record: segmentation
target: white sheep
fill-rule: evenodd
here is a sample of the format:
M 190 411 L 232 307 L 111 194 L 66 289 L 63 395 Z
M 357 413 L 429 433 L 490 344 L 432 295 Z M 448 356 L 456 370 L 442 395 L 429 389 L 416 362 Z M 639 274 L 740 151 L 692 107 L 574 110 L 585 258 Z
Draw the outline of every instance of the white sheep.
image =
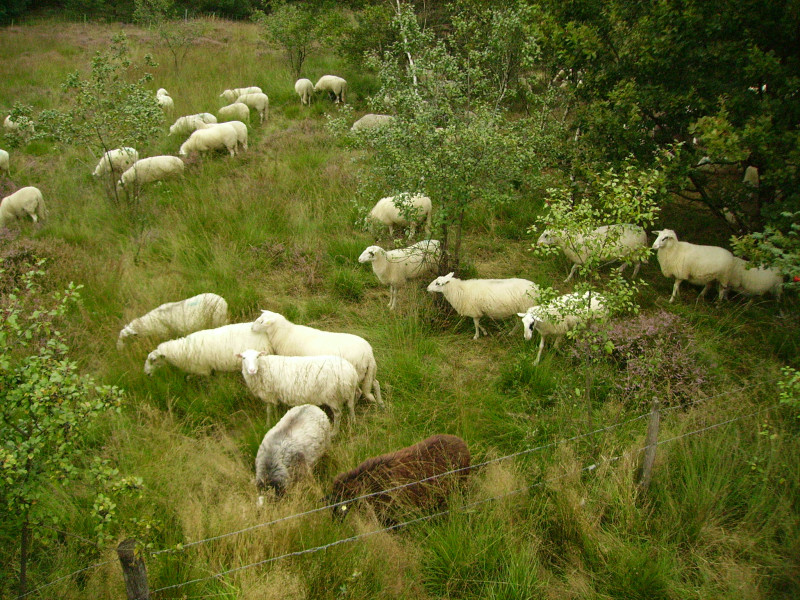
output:
M 134 187 L 139 187 L 145 184 L 166 179 L 173 177 L 179 177 L 183 174 L 185 166 L 182 160 L 178 157 L 166 155 L 161 155 L 142 159 L 137 161 L 121 175 L 120 179 L 117 183 L 117 189 L 120 191 Z
M 430 273 L 435 270 L 440 256 L 440 242 L 436 240 L 424 240 L 409 247 L 387 251 L 378 246 L 370 246 L 364 250 L 358 259 L 359 263 L 371 262 L 373 271 L 381 283 L 390 286 L 390 301 L 388 307 L 392 310 L 396 308 L 398 288 L 405 286 L 407 281 Z
M 268 336 L 252 330 L 252 323 L 236 323 L 215 328 L 198 331 L 181 338 L 165 341 L 158 345 L 155 350 L 149 353 L 144 366 L 144 371 L 148 376 L 166 363 L 186 372 L 199 375 L 210 375 L 216 371 L 234 372 L 241 370 L 241 360 L 235 355 L 249 348 L 271 353 L 272 349 Z
M 269 110 L 269 100 L 267 95 L 262 93 L 249 93 L 239 96 L 237 101 L 246 105 L 256 110 L 259 116 L 261 125 L 268 116 Z
M 500 279 L 481 279 L 459 280 L 452 272 L 436 279 L 428 285 L 427 292 L 441 292 L 459 315 L 473 318 L 475 328 L 474 340 L 478 339 L 481 331 L 488 336 L 487 331 L 480 324 L 481 317 L 500 318 L 507 318 L 536 304 L 540 291 L 536 284 L 528 280 L 516 278 Z
M 0 227 L 5 227 L 13 221 L 24 218 L 29 215 L 35 224 L 41 219 L 44 220 L 47 214 L 41 191 L 37 187 L 29 186 L 20 189 L 8 196 L 0 200 Z
M 309 105 L 313 97 L 314 89 L 313 83 L 308 78 L 301 78 L 296 81 L 294 88 L 297 94 L 299 95 L 302 105 Z
M 143 315 L 133 320 L 123 327 L 119 334 L 117 344 L 118 351 L 123 349 L 127 338 L 136 336 L 156 338 L 162 340 L 186 335 L 199 330 L 215 328 L 228 324 L 228 305 L 224 298 L 216 294 L 210 293 L 203 293 L 181 301 L 165 303 Z
M 4 171 L 8 174 L 10 171 L 10 158 L 8 152 L 4 150 L 0 149 L 0 171 Z
M 411 195 L 406 192 L 393 197 L 386 197 L 379 200 L 370 212 L 371 218 L 389 227 L 389 234 L 393 237 L 394 226 L 411 226 L 409 236 L 413 237 L 416 232 L 416 228 L 419 222 L 425 220 L 425 234 L 429 237 L 431 233 L 431 211 L 432 207 L 430 198 L 421 194 Z
M 332 75 L 324 75 L 319 79 L 314 87 L 314 92 L 327 92 L 331 98 L 336 103 L 346 103 L 347 82 L 343 78 Z
M 232 127 L 236 133 L 237 141 L 237 153 L 239 149 L 246 151 L 248 148 L 248 129 L 246 124 L 241 121 L 235 120 L 225 122 L 216 124 L 209 124 L 202 127 L 206 129 L 221 126 Z
M 568 259 L 574 263 L 564 283 L 569 282 L 578 269 L 582 265 L 594 254 L 598 253 L 600 260 L 610 262 L 619 260 L 624 261 L 634 254 L 646 248 L 648 243 L 646 233 L 641 227 L 630 224 L 616 224 L 607 226 L 601 226 L 586 234 L 578 234 L 570 238 L 554 230 L 545 230 L 537 240 L 537 245 L 557 245 L 563 250 Z M 638 274 L 641 264 L 640 260 L 634 259 L 633 278 Z M 624 262 L 619 270 L 621 274 L 629 262 Z
M 174 102 L 165 88 L 160 88 L 156 93 L 156 100 L 162 110 L 166 113 L 171 113 L 174 109 Z
M 190 137 L 182 144 L 179 150 L 179 156 L 185 156 L 192 152 L 205 152 L 226 149 L 232 157 L 236 154 L 238 145 L 238 138 L 236 130 L 228 124 L 216 124 L 204 129 L 199 129 L 192 133 Z
M 333 414 L 334 432 L 338 431 L 343 406 L 347 405 L 351 422 L 355 419 L 354 403 L 359 391 L 359 375 L 351 363 L 341 357 L 329 355 L 311 356 L 287 356 L 273 355 L 255 350 L 249 349 L 237 354 L 241 361 L 241 372 L 248 389 L 257 397 L 268 404 L 268 411 L 271 419 L 272 407 L 280 403 L 292 406 L 311 404 L 318 406 L 328 406 Z
M 394 121 L 395 117 L 391 115 L 377 114 L 370 113 L 363 116 L 354 123 L 351 128 L 351 131 L 357 131 L 359 130 L 376 128 L 391 122 Z
M 237 99 L 246 94 L 257 93 L 263 93 L 261 88 L 257 86 L 252 86 L 248 87 L 231 89 L 224 90 L 220 95 L 228 104 L 234 103 Z
M 557 348 L 566 333 L 591 318 L 600 318 L 606 315 L 605 300 L 599 293 L 586 292 L 582 294 L 575 293 L 564 295 L 544 304 L 528 308 L 526 312 L 517 313 L 522 319 L 525 340 L 530 340 L 534 329 L 539 332 L 541 338 L 537 355 L 534 366 L 539 364 L 547 336 L 554 336 L 556 340 L 553 348 Z
M 383 406 L 379 383 L 376 378 L 377 367 L 371 345 L 361 337 L 352 334 L 324 331 L 292 323 L 280 314 L 265 310 L 252 326 L 253 331 L 267 334 L 275 354 L 287 356 L 309 356 L 330 355 L 340 357 L 350 362 L 357 371 L 361 385 L 361 393 L 367 400 Z
M 10 117 L 12 115 L 7 115 L 4 121 L 3 125 L 6 130 L 10 132 L 22 132 L 32 134 L 35 132 L 35 127 L 33 122 L 28 117 L 24 117 L 18 122 Z
M 784 278 L 780 272 L 771 268 L 751 266 L 749 262 L 734 256 L 734 262 L 729 283 L 732 290 L 738 293 L 749 296 L 760 296 L 771 292 L 779 301 L 781 297 Z
M 133 148 L 127 147 L 123 147 L 105 152 L 93 172 L 93 176 L 97 177 L 101 177 L 111 173 L 120 173 L 126 170 L 139 159 L 139 153 Z
M 250 110 L 248 106 L 241 102 L 236 102 L 219 109 L 217 114 L 219 122 L 237 121 L 249 123 L 250 115 Z
M 268 488 L 272 488 L 278 497 L 282 496 L 292 484 L 310 471 L 315 463 L 328 451 L 332 435 L 331 424 L 327 416 L 318 406 L 304 404 L 290 409 L 284 415 L 265 435 L 258 449 L 255 461 L 255 484 L 261 495 Z M 259 495 L 258 506 L 263 505 L 264 497 Z
M 703 297 L 715 281 L 719 283 L 719 301 L 723 298 L 730 281 L 734 260 L 732 253 L 725 249 L 715 246 L 697 245 L 686 242 L 678 241 L 676 233 L 672 230 L 652 231 L 658 236 L 652 247 L 657 250 L 657 257 L 663 275 L 668 278 L 674 277 L 675 281 L 669 302 L 673 302 L 678 297 L 680 284 L 685 280 L 692 284 L 704 286 L 698 297 L 698 301 Z
M 207 124 L 217 123 L 217 119 L 213 114 L 207 113 L 199 113 L 180 117 L 169 127 L 169 135 L 188 135 Z

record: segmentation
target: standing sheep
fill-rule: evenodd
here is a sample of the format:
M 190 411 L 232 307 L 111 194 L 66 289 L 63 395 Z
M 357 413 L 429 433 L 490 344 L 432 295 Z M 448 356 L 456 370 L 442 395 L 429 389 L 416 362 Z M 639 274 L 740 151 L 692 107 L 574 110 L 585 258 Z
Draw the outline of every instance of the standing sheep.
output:
M 299 95 L 302 105 L 309 105 L 312 99 L 314 91 L 314 85 L 308 78 L 301 78 L 296 81 L 294 88 L 297 94 Z
M 251 86 L 242 88 L 228 89 L 224 90 L 219 96 L 224 99 L 229 104 L 233 103 L 243 95 L 254 93 L 263 93 L 261 88 L 257 86 Z
M 365 249 L 358 259 L 359 263 L 371 262 L 373 271 L 381 283 L 390 286 L 390 301 L 388 305 L 390 310 L 396 309 L 398 288 L 405 286 L 408 280 L 429 274 L 436 269 L 440 255 L 440 242 L 436 240 L 424 240 L 406 248 L 387 251 L 378 246 L 371 246 Z
M 219 109 L 217 115 L 220 122 L 238 121 L 248 123 L 250 119 L 250 110 L 248 106 L 241 102 L 236 102 L 234 103 Z
M 678 241 L 676 233 L 672 230 L 652 231 L 658 236 L 652 247 L 657 250 L 657 256 L 663 276 L 674 277 L 675 281 L 669 302 L 673 302 L 678 297 L 680 284 L 685 280 L 694 285 L 704 285 L 696 301 L 702 299 L 715 280 L 719 285 L 718 301 L 722 299 L 730 283 L 734 260 L 732 253 L 725 249 L 715 246 L 697 245 L 686 242 Z
M 377 367 L 371 345 L 361 337 L 352 334 L 324 331 L 292 323 L 280 314 L 264 310 L 262 314 L 252 325 L 252 331 L 267 334 L 275 354 L 286 356 L 311 356 L 330 355 L 340 357 L 350 362 L 357 371 L 361 385 L 361 394 L 369 401 L 383 406 L 379 383 L 376 377 Z
M 379 200 L 370 212 L 371 218 L 389 227 L 390 236 L 393 237 L 394 226 L 411 226 L 410 237 L 415 235 L 418 222 L 425 220 L 425 235 L 429 237 L 431 233 L 431 200 L 426 196 L 418 194 L 414 195 L 403 193 L 393 197 L 386 197 Z
M 143 371 L 149 375 L 165 364 L 170 364 L 186 372 L 199 375 L 210 375 L 215 371 L 225 371 L 234 372 L 241 369 L 241 360 L 235 355 L 250 348 L 267 352 L 272 351 L 269 339 L 266 335 L 252 331 L 252 323 L 237 323 L 211 329 L 201 330 L 180 338 L 163 342 L 147 356 Z
M 0 171 L 5 171 L 7 175 L 10 171 L 10 161 L 8 152 L 4 150 L 0 149 Z
M 8 196 L 0 200 L 0 227 L 5 227 L 13 221 L 29 216 L 36 224 L 40 219 L 45 220 L 47 213 L 41 192 L 37 187 L 29 186 L 20 189 Z
M 314 92 L 328 92 L 330 98 L 336 103 L 346 103 L 347 82 L 343 78 L 332 75 L 324 75 L 319 79 L 314 87 Z
M 13 119 L 8 114 L 3 123 L 4 129 L 10 132 L 18 132 L 27 134 L 31 134 L 35 133 L 35 127 L 33 122 L 27 117 L 21 117 L 19 121 Z
M 112 173 L 122 173 L 139 159 L 139 154 L 134 148 L 126 147 L 110 150 L 104 153 L 93 172 L 93 176 L 98 178 Z
M 373 129 L 394 121 L 395 117 L 390 115 L 368 113 L 353 123 L 350 131 L 356 131 L 366 129 Z
M 460 316 L 472 317 L 475 328 L 474 340 L 478 339 L 481 332 L 488 336 L 487 331 L 480 324 L 481 317 L 500 318 L 507 318 L 536 304 L 540 291 L 536 284 L 528 280 L 516 278 L 502 279 L 482 279 L 460 280 L 452 272 L 433 280 L 426 289 L 430 292 L 441 292 Z
M 248 148 L 248 129 L 246 124 L 241 121 L 235 120 L 215 124 L 211 124 L 205 125 L 201 128 L 207 129 L 215 127 L 230 127 L 234 129 L 236 135 L 237 143 L 236 147 L 237 151 L 241 150 L 246 151 Z
M 329 449 L 332 435 L 330 421 L 323 411 L 317 406 L 306 404 L 290 409 L 265 435 L 259 447 L 255 461 L 255 481 L 259 494 L 263 494 L 267 488 L 272 488 L 278 498 L 283 496 L 290 486 L 305 474 L 310 472 L 314 465 Z M 263 495 L 259 495 L 258 504 L 263 505 Z
M 368 459 L 350 471 L 337 475 L 333 483 L 332 492 L 324 500 L 330 504 L 337 504 L 333 508 L 334 517 L 344 518 L 352 503 L 371 506 L 380 522 L 386 525 L 395 523 L 403 508 L 437 508 L 446 504 L 449 495 L 466 481 L 469 472 L 471 456 L 466 443 L 458 436 L 438 434 L 409 447 Z
M 213 114 L 207 113 L 199 113 L 197 114 L 180 117 L 169 127 L 169 135 L 188 135 L 207 124 L 217 123 L 217 119 Z
M 156 98 L 157 102 L 163 111 L 168 114 L 171 114 L 174 109 L 174 103 L 168 92 L 164 88 L 160 88 L 156 93 Z
M 183 174 L 185 166 L 182 160 L 177 157 L 166 155 L 162 155 L 138 160 L 122 174 L 117 184 L 118 191 L 127 190 L 140 187 L 145 184 L 166 179 L 173 177 L 179 177 Z
M 205 152 L 226 149 L 232 158 L 236 153 L 238 146 L 238 138 L 236 130 L 228 124 L 219 124 L 217 125 L 211 125 L 204 129 L 199 129 L 192 133 L 188 140 L 183 143 L 179 150 L 179 156 L 185 156 L 192 152 Z
M 155 338 L 162 340 L 186 335 L 199 330 L 215 328 L 228 324 L 228 305 L 224 298 L 216 294 L 210 293 L 203 293 L 181 301 L 165 303 L 145 314 L 133 320 L 123 327 L 119 334 L 117 344 L 118 351 L 123 349 L 127 338 L 138 336 Z
M 247 105 L 247 106 L 256 110 L 259 116 L 261 125 L 268 116 L 269 108 L 269 100 L 267 95 L 262 93 L 248 93 L 250 94 L 245 94 L 238 97 L 238 102 Z
M 784 277 L 780 272 L 771 268 L 751 266 L 749 262 L 735 256 L 730 281 L 730 289 L 738 293 L 748 296 L 760 296 L 768 293 L 772 293 L 780 301 Z

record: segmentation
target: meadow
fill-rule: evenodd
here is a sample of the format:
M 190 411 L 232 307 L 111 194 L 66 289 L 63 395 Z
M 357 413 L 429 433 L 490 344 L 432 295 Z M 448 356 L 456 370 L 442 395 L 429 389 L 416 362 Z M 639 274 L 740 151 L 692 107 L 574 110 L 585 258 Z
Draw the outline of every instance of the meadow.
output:
M 653 356 L 662 370 L 650 375 L 647 399 L 657 394 L 666 406 L 659 439 L 681 438 L 659 446 L 652 484 L 645 494 L 633 478 L 646 430 L 648 403 L 629 392 L 619 365 L 606 359 L 587 364 L 569 343 L 533 368 L 536 347 L 508 322 L 486 323 L 491 335 L 472 341 L 472 321 L 442 311 L 420 284 L 401 291 L 397 312 L 387 311 L 388 291 L 357 258 L 366 246 L 394 242 L 359 225 L 364 210 L 378 199 L 359 197 L 355 153 L 330 134 L 325 116 L 339 110 L 325 98 L 301 108 L 281 54 L 263 45 L 254 24 L 208 20 L 208 28 L 177 71 L 152 32 L 131 26 L 44 21 L 0 29 L 0 107 L 5 115 L 16 100 L 44 110 L 72 101 L 59 90 L 69 71 L 88 69 L 94 51 L 105 48 L 112 34 L 124 29 L 137 59 L 152 52 L 158 62 L 151 88 L 166 87 L 175 101 L 175 116 L 219 109 L 222 89 L 257 84 L 270 96 L 270 117 L 262 126 L 251 120 L 249 150 L 235 158 L 219 155 L 189 159 L 184 178 L 145 189 L 147 212 L 141 233 L 107 198 L 91 174 L 97 159 L 86 150 L 65 148 L 39 140 L 12 151 L 11 176 L 0 178 L 0 196 L 29 184 L 42 189 L 50 214 L 44 226 L 15 226 L 0 237 L 4 267 L 39 257 L 47 259 L 44 291 L 63 290 L 70 281 L 83 285 L 81 302 L 64 325 L 73 360 L 99 381 L 125 388 L 124 408 L 92 432 L 93 452 L 126 475 L 142 477 L 142 489 L 116 499 L 111 541 L 98 545 L 90 513 L 95 491 L 89 481 L 64 489 L 54 484 L 50 499 L 60 520 L 55 532 L 43 529 L 33 549 L 29 575 L 32 589 L 89 565 L 104 563 L 33 594 L 34 598 L 121 598 L 125 590 L 114 548 L 124 537 L 135 536 L 148 546 L 147 563 L 151 590 L 201 580 L 154 594 L 156 598 L 631 598 L 795 598 L 800 596 L 800 427 L 795 410 L 778 405 L 777 383 L 782 365 L 799 366 L 800 316 L 796 299 L 693 303 L 697 290 L 684 285 L 681 303 L 667 304 L 672 281 L 662 277 L 654 257 L 642 268 L 641 314 L 668 332 Z M 153 344 L 138 341 L 119 353 L 114 346 L 121 326 L 161 303 L 211 291 L 228 299 L 232 322 L 254 320 L 262 309 L 273 310 L 300 324 L 361 335 L 374 346 L 386 409 L 360 403 L 314 474 L 280 501 L 257 507 L 252 467 L 256 449 L 269 426 L 263 404 L 249 394 L 237 372 L 200 379 L 166 368 L 147 378 L 141 367 Z M 318 508 L 334 476 L 367 458 L 411 444 L 434 433 L 454 433 L 468 442 L 475 463 L 543 446 L 538 450 L 477 469 L 449 514 L 386 532 L 367 514 L 354 514 L 341 524 L 322 511 L 185 548 L 187 544 Z M 536 236 L 526 232 L 543 206 L 540 196 L 499 207 L 479 206 L 468 216 L 464 246 L 465 270 L 472 277 L 523 277 L 560 288 L 569 266 L 565 258 L 537 259 L 528 251 Z M 328 72 L 344 76 L 357 117 L 369 111 L 365 99 L 379 87 L 369 73 L 357 72 L 322 47 L 310 54 L 303 75 L 313 80 Z M 657 226 L 675 229 L 684 239 L 725 245 L 727 234 L 711 216 L 677 203 L 663 207 Z M 17 557 L 8 532 L 1 530 L 0 597 L 14 598 Z M 213 577 L 223 571 L 374 531 L 359 540 Z M 139 154 L 176 154 L 182 140 L 167 138 L 168 118 L 163 133 Z M 564 443 L 555 443 L 618 423 L 614 428 Z M 592 382 L 590 407 L 583 398 L 587 380 Z

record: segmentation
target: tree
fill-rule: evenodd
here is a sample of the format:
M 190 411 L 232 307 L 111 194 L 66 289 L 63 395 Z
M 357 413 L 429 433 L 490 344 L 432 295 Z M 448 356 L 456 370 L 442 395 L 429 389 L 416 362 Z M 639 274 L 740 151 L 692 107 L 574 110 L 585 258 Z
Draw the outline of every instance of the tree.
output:
M 268 43 L 274 44 L 281 48 L 295 78 L 299 78 L 307 55 L 315 40 L 318 32 L 318 21 L 319 11 L 314 8 L 309 8 L 305 3 L 287 3 L 283 0 L 275 4 L 271 13 L 267 14 L 262 11 L 253 12 L 253 18 L 261 27 L 263 36 Z
M 202 22 L 194 20 L 181 20 L 179 12 L 179 6 L 172 0 L 135 0 L 134 20 L 143 25 L 154 27 L 160 39 L 172 55 L 175 71 L 179 71 L 181 64 L 197 38 L 203 35 L 206 29 Z

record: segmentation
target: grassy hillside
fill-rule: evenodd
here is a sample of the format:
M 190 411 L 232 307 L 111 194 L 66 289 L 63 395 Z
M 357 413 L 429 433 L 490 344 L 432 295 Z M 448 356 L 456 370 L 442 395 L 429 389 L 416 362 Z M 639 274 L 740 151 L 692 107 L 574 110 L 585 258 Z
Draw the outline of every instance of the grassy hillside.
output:
M 511 323 L 487 323 L 491 336 L 472 341 L 472 320 L 442 314 L 421 285 L 402 290 L 396 313 L 387 311 L 388 291 L 356 257 L 371 243 L 392 244 L 356 226 L 360 211 L 376 199 L 358 198 L 353 155 L 327 133 L 325 114 L 338 111 L 326 100 L 302 109 L 293 90 L 293 79 L 277 53 L 260 45 L 255 25 L 214 21 L 178 71 L 150 32 L 124 26 L 137 57 L 152 51 L 159 62 L 151 88 L 166 87 L 176 102 L 175 116 L 218 109 L 224 88 L 258 84 L 270 96 L 270 120 L 250 128 L 250 150 L 234 159 L 219 155 L 188 160 L 185 178 L 146 188 L 147 217 L 140 235 L 91 178 L 96 156 L 38 141 L 12 151 L 11 176 L 0 180 L 2 195 L 27 184 L 41 188 L 51 214 L 42 228 L 25 224 L 2 234 L 0 250 L 6 265 L 32 255 L 47 258 L 46 290 L 62 289 L 70 280 L 83 285 L 83 302 L 64 327 L 80 369 L 126 390 L 123 414 L 109 416 L 95 434 L 97 454 L 144 483 L 140 494 L 118 498 L 111 542 L 95 545 L 91 482 L 53 491 L 51 501 L 61 518 L 55 530 L 42 528 L 33 552 L 31 588 L 93 563 L 110 561 L 30 597 L 123 598 L 124 586 L 114 552 L 116 542 L 132 534 L 156 550 L 227 533 L 318 507 L 334 476 L 365 459 L 415 442 L 433 433 L 453 433 L 467 440 L 476 463 L 568 438 L 642 415 L 647 407 L 626 395 L 621 369 L 605 359 L 589 365 L 566 348 L 559 353 L 548 348 L 541 365 L 534 369 L 535 343 L 526 344 Z M 800 459 L 797 415 L 777 405 L 776 381 L 781 364 L 799 365 L 800 327 L 796 300 L 693 304 L 696 291 L 685 285 L 682 303 L 666 304 L 671 287 L 653 258 L 643 269 L 642 312 L 657 323 L 665 311 L 677 317 L 670 343 L 660 349 L 650 397 L 668 391 L 691 405 L 664 413 L 660 439 L 665 440 L 763 409 L 763 413 L 661 445 L 650 492 L 638 493 L 633 477 L 647 419 L 483 467 L 453 505 L 472 504 L 462 511 L 314 553 L 287 558 L 157 594 L 156 598 L 792 598 L 800 595 Z M 164 302 L 210 290 L 227 298 L 233 321 L 252 321 L 262 308 L 280 312 L 298 323 L 361 335 L 374 346 L 387 409 L 359 404 L 355 423 L 343 429 L 312 478 L 292 490 L 284 500 L 257 508 L 252 480 L 255 451 L 269 426 L 262 403 L 249 395 L 237 373 L 198 379 L 167 368 L 148 378 L 141 367 L 153 344 L 142 340 L 117 353 L 115 339 L 123 324 Z M 120 26 L 44 23 L 0 31 L 0 107 L 5 115 L 16 100 L 44 109 L 70 102 L 59 90 L 68 72 L 84 69 Z M 155 590 L 381 528 L 369 516 L 355 514 L 339 524 L 325 511 L 147 559 L 151 589 Z M 568 266 L 565 259 L 537 260 L 527 251 L 534 239 L 525 232 L 542 204 L 540 198 L 520 198 L 517 206 L 479 209 L 469 218 L 465 258 L 476 277 L 524 277 L 560 288 Z M 726 236 L 709 217 L 676 205 L 663 207 L 660 225 L 676 229 L 683 239 L 724 244 Z M 310 56 L 303 74 L 313 80 L 330 71 L 346 77 L 357 116 L 367 111 L 365 96 L 376 84 L 321 50 Z M 16 543 L 2 526 L 0 597 L 15 596 Z M 182 140 L 167 138 L 168 123 L 141 155 L 176 153 Z M 593 380 L 591 409 L 582 400 L 586 378 Z

